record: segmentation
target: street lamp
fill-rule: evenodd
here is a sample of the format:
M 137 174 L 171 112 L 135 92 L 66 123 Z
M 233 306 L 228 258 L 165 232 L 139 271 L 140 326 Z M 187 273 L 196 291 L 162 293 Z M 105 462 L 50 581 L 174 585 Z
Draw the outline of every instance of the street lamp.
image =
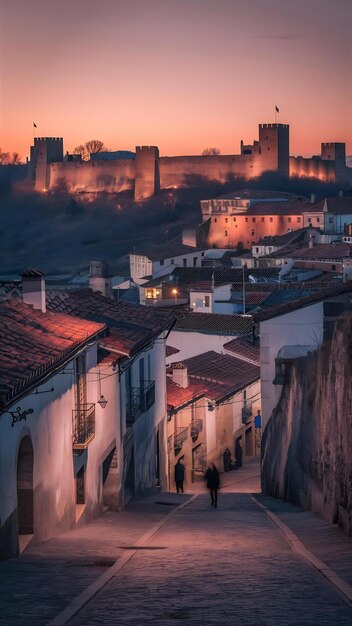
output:
M 98 369 L 98 375 L 99 389 L 99 393 L 100 397 L 98 401 L 98 404 L 102 407 L 100 408 L 105 409 L 107 405 L 108 402 L 104 396 L 101 391 L 101 373 L 99 367 Z
M 172 294 L 174 295 L 175 299 L 175 304 L 177 304 L 177 297 L 178 291 L 175 287 L 173 290 L 172 288 Z

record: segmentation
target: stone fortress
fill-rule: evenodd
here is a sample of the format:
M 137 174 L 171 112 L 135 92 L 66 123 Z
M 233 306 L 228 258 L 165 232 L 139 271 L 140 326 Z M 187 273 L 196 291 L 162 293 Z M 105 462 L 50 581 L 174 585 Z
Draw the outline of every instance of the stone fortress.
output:
M 83 161 L 79 155 L 69 154 L 64 155 L 63 139 L 50 137 L 35 138 L 30 150 L 29 173 L 30 182 L 35 191 L 41 192 L 56 188 L 64 188 L 73 193 L 97 193 L 101 192 L 116 193 L 133 188 L 135 200 L 139 201 L 151 197 L 161 189 L 184 187 L 196 185 L 205 180 L 224 183 L 232 179 L 241 178 L 248 180 L 259 176 L 266 172 L 276 172 L 284 176 L 317 178 L 322 181 L 345 184 L 352 182 L 352 168 L 346 167 L 345 143 L 321 143 L 321 155 L 310 158 L 289 156 L 289 124 L 268 123 L 259 125 L 259 139 L 248 145 L 241 141 L 241 151 L 239 155 L 211 155 L 160 157 L 158 147 L 154 146 L 137 146 L 135 153 L 122 151 L 93 154 L 89 161 Z

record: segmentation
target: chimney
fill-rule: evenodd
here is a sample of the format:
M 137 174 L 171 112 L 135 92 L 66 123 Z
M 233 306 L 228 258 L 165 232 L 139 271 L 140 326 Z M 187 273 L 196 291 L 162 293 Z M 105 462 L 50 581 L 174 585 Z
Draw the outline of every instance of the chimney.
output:
M 33 308 L 40 310 L 44 313 L 46 312 L 45 280 L 45 274 L 38 270 L 30 269 L 22 273 L 22 284 L 23 302 L 33 306 Z
M 310 201 L 312 205 L 313 204 L 316 202 L 316 195 L 315 193 L 311 193 Z
M 101 292 L 104 297 L 112 298 L 112 288 L 111 277 L 109 274 L 109 269 L 108 264 L 105 260 L 101 259 L 94 259 L 90 262 L 89 283 L 89 287 L 94 291 Z
M 172 378 L 173 382 L 174 382 L 181 387 L 186 388 L 187 388 L 189 384 L 188 377 L 188 371 L 187 366 L 180 362 L 176 363 L 171 364 L 172 370 Z

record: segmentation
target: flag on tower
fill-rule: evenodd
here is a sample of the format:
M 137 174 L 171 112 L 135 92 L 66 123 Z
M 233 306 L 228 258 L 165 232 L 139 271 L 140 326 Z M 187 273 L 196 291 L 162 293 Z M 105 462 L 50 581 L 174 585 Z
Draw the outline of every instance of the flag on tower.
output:
M 279 113 L 279 109 L 277 105 L 275 105 L 275 110 L 278 114 Z
M 33 127 L 36 128 L 37 128 L 37 126 L 35 122 L 33 122 Z

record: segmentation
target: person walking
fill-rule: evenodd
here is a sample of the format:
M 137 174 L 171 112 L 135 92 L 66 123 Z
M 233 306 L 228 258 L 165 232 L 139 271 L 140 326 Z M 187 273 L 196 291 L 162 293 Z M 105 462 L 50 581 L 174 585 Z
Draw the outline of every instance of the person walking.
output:
M 177 493 L 181 492 L 183 493 L 184 491 L 183 486 L 185 471 L 185 467 L 181 462 L 179 458 L 175 466 L 175 480 Z
M 211 463 L 208 468 L 205 474 L 205 478 L 207 482 L 207 487 L 210 491 L 211 499 L 211 506 L 217 507 L 217 493 L 219 486 L 220 482 L 219 477 L 219 473 L 214 463 Z

